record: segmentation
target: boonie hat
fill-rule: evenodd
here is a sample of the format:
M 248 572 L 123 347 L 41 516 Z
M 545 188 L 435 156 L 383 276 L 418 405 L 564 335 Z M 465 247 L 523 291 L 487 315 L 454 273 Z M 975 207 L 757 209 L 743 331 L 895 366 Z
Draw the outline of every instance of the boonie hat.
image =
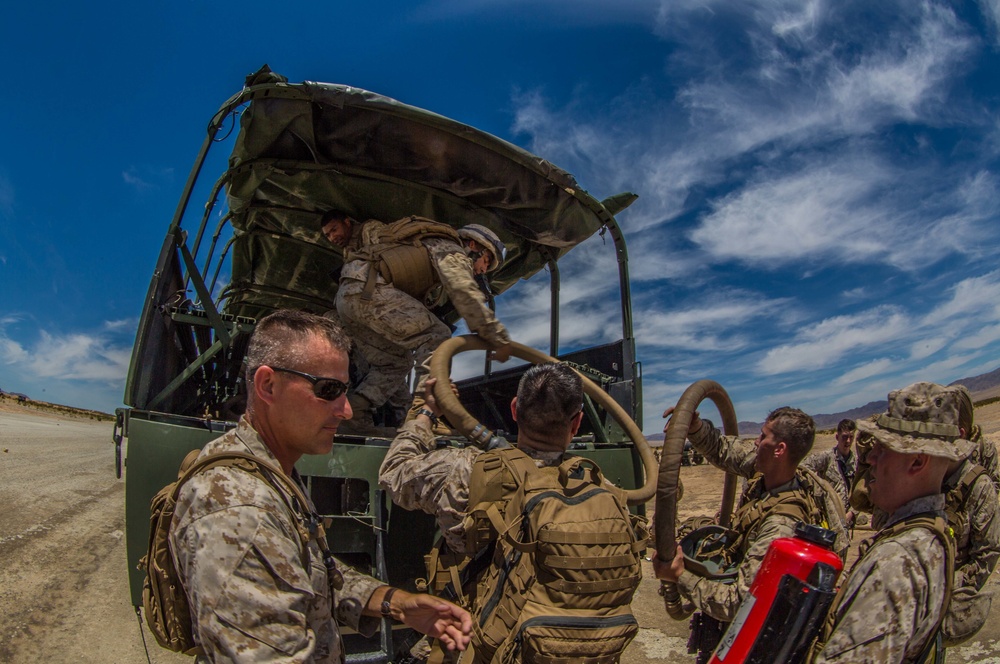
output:
M 858 429 L 886 447 L 897 452 L 909 454 L 921 453 L 956 461 L 967 457 L 974 448 L 974 443 L 961 437 L 959 418 L 961 396 L 959 387 L 949 387 L 927 382 L 919 382 L 889 393 L 887 412 L 878 416 L 874 421 L 857 421 Z

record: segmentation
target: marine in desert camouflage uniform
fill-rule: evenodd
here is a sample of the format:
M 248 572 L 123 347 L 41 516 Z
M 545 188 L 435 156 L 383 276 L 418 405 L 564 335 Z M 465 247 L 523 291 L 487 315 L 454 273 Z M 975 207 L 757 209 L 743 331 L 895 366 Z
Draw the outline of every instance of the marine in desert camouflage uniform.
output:
M 982 440 L 976 438 L 980 428 L 974 424 L 972 400 L 966 388 L 959 385 L 950 387 L 958 401 L 958 419 L 960 435 L 971 443 L 972 451 L 967 458 L 950 464 L 942 486 L 946 504 L 945 512 L 954 536 L 956 551 L 955 572 L 951 602 L 942 626 L 945 646 L 958 645 L 975 635 L 985 623 L 991 608 L 992 592 L 984 589 L 1000 558 L 1000 503 L 995 485 L 988 472 L 977 464 L 977 459 L 984 459 Z M 888 515 L 873 504 L 869 495 L 868 483 L 872 470 L 862 457 L 851 496 L 852 503 L 856 508 L 872 511 L 872 525 L 876 530 L 884 527 Z M 871 449 L 872 439 L 865 435 L 859 442 L 864 450 Z
M 304 516 L 315 513 L 313 504 L 302 505 L 270 483 L 232 466 L 220 466 L 196 475 L 182 487 L 170 531 L 170 547 L 191 608 L 194 638 L 204 652 L 199 661 L 220 662 L 282 661 L 335 663 L 344 661 L 338 621 L 371 636 L 381 616 L 392 617 L 420 631 L 440 637 L 449 648 L 465 648 L 471 628 L 471 616 L 459 607 L 428 595 L 417 595 L 394 589 L 339 562 L 328 569 L 316 538 L 303 538 Z M 293 465 L 304 454 L 329 454 L 339 422 L 352 416 L 345 396 L 349 342 L 337 325 L 319 316 L 284 310 L 260 320 L 251 340 L 247 356 L 249 394 L 247 411 L 236 429 L 209 443 L 200 456 L 226 451 L 248 452 L 274 464 L 294 481 L 302 483 Z
M 699 611 L 724 624 L 733 620 L 773 540 L 793 536 L 799 519 L 829 528 L 837 533 L 836 549 L 843 555 L 849 543 L 839 499 L 827 482 L 797 467 L 814 443 L 815 429 L 812 418 L 800 410 L 784 407 L 769 414 L 758 438 L 752 442 L 722 435 L 709 421 L 700 419 L 696 413 L 690 424 L 688 436 L 694 446 L 716 467 L 751 480 L 741 498 L 740 505 L 732 518 L 732 527 L 743 543 L 735 582 L 704 578 L 684 569 L 684 551 L 678 546 L 674 561 L 667 563 L 653 556 L 653 567 L 659 579 L 676 582 L 681 595 Z M 797 495 L 809 508 L 796 508 L 796 516 L 765 505 L 775 498 L 791 499 Z M 665 417 L 672 415 L 672 408 L 663 413 Z
M 856 514 L 850 506 L 849 493 L 857 468 L 858 458 L 854 451 L 853 442 L 857 426 L 853 419 L 842 419 L 838 424 L 836 435 L 836 445 L 825 452 L 809 454 L 799 466 L 813 471 L 830 484 L 841 498 L 845 508 L 848 528 L 853 528 Z
M 483 452 L 475 447 L 437 449 L 432 429 L 432 419 L 440 414 L 432 389 L 436 379 L 427 379 L 427 409 L 419 411 L 415 419 L 403 425 L 391 446 L 380 469 L 379 483 L 389 494 L 395 504 L 410 510 L 420 510 L 435 516 L 439 527 L 450 549 L 458 553 L 476 553 L 466 550 L 464 521 L 469 505 L 469 487 L 474 460 Z M 539 393 L 539 388 L 533 388 L 532 403 L 528 407 L 533 417 L 540 417 L 535 411 L 551 411 L 542 416 L 567 425 L 550 431 L 523 425 L 524 410 L 518 410 L 516 397 L 511 406 L 514 417 L 522 420 L 518 437 L 518 447 L 541 467 L 558 466 L 565 458 L 565 452 L 582 420 L 583 391 L 579 377 L 568 366 L 550 363 L 531 368 L 522 379 L 522 385 L 533 381 L 548 389 Z M 566 384 L 574 387 L 569 398 L 558 400 L 545 393 L 566 390 Z M 519 386 L 519 395 L 523 398 L 526 394 Z
M 836 599 L 825 644 L 816 657 L 816 662 L 916 662 L 933 644 L 949 602 L 949 557 L 954 555 L 953 543 L 946 531 L 945 498 L 940 489 L 950 462 L 961 460 L 971 452 L 972 444 L 960 437 L 957 390 L 929 383 L 918 383 L 889 394 L 888 412 L 871 421 L 858 422 L 859 430 L 874 441 L 866 460 L 871 466 L 869 485 L 871 502 L 888 515 L 884 528 L 862 547 L 862 555 L 851 570 Z M 907 528 L 906 523 L 918 517 L 926 518 L 925 524 Z
M 429 303 L 421 301 L 397 288 L 380 274 L 375 279 L 373 291 L 365 293 L 371 265 L 367 260 L 352 260 L 342 267 L 337 297 L 337 310 L 341 323 L 369 362 L 369 371 L 353 394 L 364 399 L 356 404 L 365 409 L 379 407 L 387 401 L 413 368 L 417 369 L 417 394 L 421 394 L 427 373 L 426 362 L 435 348 L 451 336 L 452 330 L 427 307 Z M 510 356 L 509 335 L 488 305 L 475 277 L 496 269 L 503 262 L 502 243 L 488 228 L 470 224 L 458 231 L 463 243 L 444 237 L 429 237 L 419 240 L 427 252 L 436 278 L 441 284 L 441 304 L 446 296 L 472 332 L 478 334 L 493 348 L 495 358 L 503 362 Z M 379 236 L 387 226 L 381 222 L 370 219 L 362 225 L 361 248 L 379 244 Z

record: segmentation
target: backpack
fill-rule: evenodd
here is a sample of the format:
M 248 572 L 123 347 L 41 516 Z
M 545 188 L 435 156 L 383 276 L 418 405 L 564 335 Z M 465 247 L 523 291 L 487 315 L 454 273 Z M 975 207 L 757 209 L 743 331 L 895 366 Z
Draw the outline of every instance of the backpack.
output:
M 616 662 L 639 628 L 629 606 L 641 578 L 640 553 L 646 545 L 645 519 L 629 514 L 624 491 L 606 483 L 598 465 L 583 457 L 570 457 L 556 467 L 539 467 L 523 452 L 515 448 L 480 454 L 473 469 L 467 532 L 473 540 L 488 533 L 497 539 L 492 563 L 477 587 L 473 643 L 476 662 L 594 662 L 600 664 Z M 495 500 L 480 500 L 491 495 Z
M 313 537 L 318 538 L 332 587 L 342 586 L 342 579 L 327 548 L 324 528 L 315 515 L 308 512 L 308 503 L 300 488 L 280 468 L 261 458 L 241 452 L 228 452 L 209 455 L 199 459 L 200 450 L 192 450 L 183 460 L 178 473 L 178 479 L 162 488 L 153 498 L 150 505 L 150 527 L 147 554 L 139 560 L 138 569 L 146 573 L 143 584 L 142 599 L 147 625 L 161 647 L 188 655 L 201 655 L 204 651 L 195 643 L 188 600 L 170 550 L 169 531 L 179 494 L 183 485 L 196 474 L 215 467 L 236 467 L 269 483 L 286 502 L 292 515 L 308 515 L 298 529 L 304 545 Z M 301 507 L 297 508 L 288 500 L 282 486 L 293 495 Z
M 363 299 L 370 300 L 379 276 L 399 290 L 429 305 L 436 303 L 440 296 L 433 287 L 439 283 L 426 248 L 420 243 L 424 239 L 435 237 L 451 239 L 461 246 L 462 241 L 456 230 L 449 225 L 419 216 L 409 216 L 391 223 L 378 225 L 375 231 L 365 235 L 365 242 L 360 248 L 350 251 L 344 261 L 364 260 L 369 263 L 369 273 L 362 295 Z

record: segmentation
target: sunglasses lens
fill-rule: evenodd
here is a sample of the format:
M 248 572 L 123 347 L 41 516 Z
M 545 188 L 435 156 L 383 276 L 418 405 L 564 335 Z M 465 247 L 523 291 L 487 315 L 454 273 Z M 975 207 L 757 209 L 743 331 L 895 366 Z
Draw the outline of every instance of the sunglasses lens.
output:
M 338 399 L 347 390 L 347 385 L 339 381 L 331 379 L 320 379 L 314 385 L 314 392 L 316 396 L 322 399 L 330 401 Z

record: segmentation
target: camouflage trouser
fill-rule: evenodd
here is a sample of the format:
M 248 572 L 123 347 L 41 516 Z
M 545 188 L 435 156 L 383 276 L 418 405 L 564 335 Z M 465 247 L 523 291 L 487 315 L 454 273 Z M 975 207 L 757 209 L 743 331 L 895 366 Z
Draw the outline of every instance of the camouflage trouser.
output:
M 427 374 L 425 363 L 436 347 L 451 336 L 451 329 L 430 312 L 421 302 L 389 285 L 379 284 L 375 289 L 370 300 L 362 299 L 364 281 L 346 280 L 340 286 L 337 295 L 337 311 L 343 327 L 369 365 L 368 373 L 354 391 L 368 399 L 377 408 L 399 394 L 400 386 L 405 384 L 409 372 L 416 367 L 417 386 L 420 391 Z

